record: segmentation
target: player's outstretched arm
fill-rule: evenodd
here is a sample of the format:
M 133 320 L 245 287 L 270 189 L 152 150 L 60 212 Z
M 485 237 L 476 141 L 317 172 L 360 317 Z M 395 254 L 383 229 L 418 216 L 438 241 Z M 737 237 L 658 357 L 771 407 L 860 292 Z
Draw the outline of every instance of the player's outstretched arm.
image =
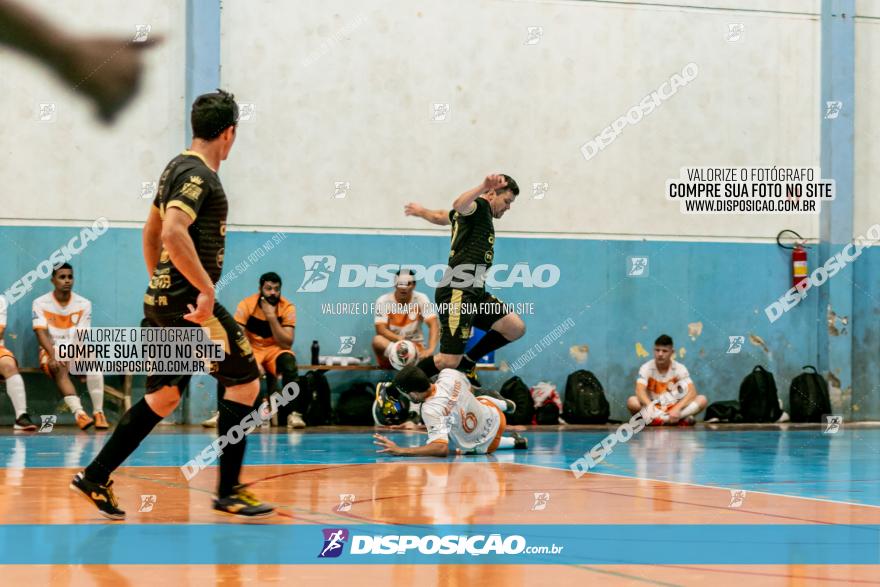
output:
M 51 68 L 73 89 L 86 95 L 96 105 L 100 119 L 108 124 L 138 91 L 142 68 L 141 52 L 159 42 L 158 37 L 134 43 L 131 38 L 72 37 L 51 24 L 31 9 L 10 0 L 0 0 L 0 45 L 9 46 L 37 59 Z
M 416 216 L 424 219 L 434 224 L 444 226 L 449 225 L 450 221 L 448 215 L 448 211 L 444 210 L 433 210 L 427 209 L 417 203 L 407 203 L 404 208 L 404 212 L 406 216 Z
M 416 447 L 401 447 L 383 435 L 376 433 L 373 436 L 375 445 L 382 447 L 382 449 L 376 451 L 379 453 L 388 453 L 397 456 L 426 456 L 445 457 L 449 455 L 448 444 L 444 442 L 434 442 L 424 445 Z
M 453 203 L 453 209 L 462 214 L 466 214 L 471 211 L 472 205 L 477 198 L 488 191 L 500 189 L 507 185 L 506 180 L 503 175 L 497 174 L 493 174 L 486 177 L 481 184 L 461 194 Z

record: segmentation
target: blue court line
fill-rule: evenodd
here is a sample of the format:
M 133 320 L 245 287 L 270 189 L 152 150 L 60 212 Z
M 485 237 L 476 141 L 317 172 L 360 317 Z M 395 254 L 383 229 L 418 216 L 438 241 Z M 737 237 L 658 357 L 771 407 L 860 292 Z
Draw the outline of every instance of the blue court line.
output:
M 377 525 L 354 525 L 333 528 L 316 525 L 266 525 L 236 524 L 214 525 L 108 524 L 100 525 L 0 525 L 0 564 L 423 564 L 880 564 L 880 526 L 874 525 L 490 525 L 385 526 Z M 439 540 L 446 536 L 473 537 L 472 548 L 490 552 L 476 555 Z M 342 548 L 328 551 L 338 556 L 319 558 L 330 542 L 324 538 L 339 530 L 344 530 Z M 450 554 L 419 553 L 418 541 L 427 536 L 439 537 L 422 541 L 426 548 L 445 548 Z M 537 546 L 555 547 L 558 553 L 531 553 L 522 549 Z M 385 537 L 378 547 L 386 553 L 380 554 L 370 548 L 378 536 Z M 499 551 L 494 548 L 512 548 L 512 552 Z M 412 536 L 408 544 L 401 535 Z

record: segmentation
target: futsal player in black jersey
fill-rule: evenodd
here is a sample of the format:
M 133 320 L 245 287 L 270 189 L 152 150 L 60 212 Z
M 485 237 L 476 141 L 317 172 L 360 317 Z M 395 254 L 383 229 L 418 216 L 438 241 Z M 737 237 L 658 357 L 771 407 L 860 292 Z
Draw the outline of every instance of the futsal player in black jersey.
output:
M 447 273 L 442 283 L 450 283 L 437 288 L 435 298 L 441 328 L 440 353 L 420 360 L 417 366 L 430 377 L 445 368 L 454 368 L 466 372 L 473 386 L 480 387 L 475 372 L 476 361 L 481 357 L 523 336 L 526 326 L 518 314 L 509 311 L 499 299 L 485 291 L 484 277 L 493 263 L 495 235 L 493 220 L 500 219 L 511 206 L 519 192 L 517 183 L 507 174 L 488 175 L 480 185 L 461 194 L 452 204 L 452 210 L 429 210 L 416 203 L 407 204 L 404 211 L 407 216 L 418 216 L 436 225 L 452 225 L 451 244 Z M 473 325 L 485 331 L 485 335 L 464 355 L 464 349 L 470 337 Z
M 210 339 L 224 342 L 225 360 L 211 364 L 212 375 L 225 386 L 225 394 L 219 403 L 218 434 L 223 436 L 249 414 L 259 390 L 259 371 L 250 346 L 243 332 L 228 311 L 215 301 L 215 284 L 221 276 L 223 262 L 228 201 L 217 174 L 220 163 L 227 158 L 235 140 L 238 108 L 231 94 L 220 91 L 198 97 L 192 107 L 193 142 L 190 149 L 172 159 L 161 175 L 156 196 L 143 232 L 143 251 L 150 282 L 144 298 L 145 327 L 204 327 L 210 331 Z M 124 519 L 125 513 L 118 506 L 109 477 L 133 452 L 159 422 L 176 408 L 190 375 L 151 375 L 147 377 L 145 397 L 127 412 L 102 450 L 87 468 L 74 477 L 71 486 L 92 501 L 103 515 L 111 519 Z M 218 496 L 214 501 L 214 510 L 245 517 L 261 517 L 273 514 L 273 508 L 262 503 L 238 482 L 246 445 L 246 436 L 236 443 L 229 442 L 220 456 Z

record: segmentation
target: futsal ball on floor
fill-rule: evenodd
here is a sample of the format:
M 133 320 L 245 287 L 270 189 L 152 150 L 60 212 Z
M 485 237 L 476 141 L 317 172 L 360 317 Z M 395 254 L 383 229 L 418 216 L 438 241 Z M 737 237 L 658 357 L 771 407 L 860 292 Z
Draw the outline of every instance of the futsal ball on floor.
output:
M 406 366 L 415 364 L 418 357 L 418 353 L 416 345 L 412 342 L 407 340 L 395 341 L 390 346 L 387 355 L 390 363 L 395 370 L 399 370 Z

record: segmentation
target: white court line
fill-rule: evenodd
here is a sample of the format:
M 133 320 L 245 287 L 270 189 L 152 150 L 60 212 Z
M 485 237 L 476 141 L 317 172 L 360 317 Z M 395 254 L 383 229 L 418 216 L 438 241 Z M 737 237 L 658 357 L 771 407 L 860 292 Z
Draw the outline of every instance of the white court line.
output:
M 779 497 L 785 497 L 836 504 L 856 506 L 880 509 L 880 505 L 876 505 L 832 500 L 823 498 L 802 496 L 746 489 L 739 487 L 728 487 L 708 485 L 689 482 L 673 481 L 656 479 L 645 477 L 631 476 L 609 473 L 588 472 L 583 476 L 590 475 L 601 475 L 632 480 L 640 480 L 690 486 L 711 489 L 723 490 L 728 492 L 732 489 L 743 490 L 749 493 Z M 509 463 L 524 466 L 531 466 L 560 471 L 560 470 L 570 472 L 570 468 L 562 469 L 547 465 L 541 465 L 516 462 L 518 463 Z

